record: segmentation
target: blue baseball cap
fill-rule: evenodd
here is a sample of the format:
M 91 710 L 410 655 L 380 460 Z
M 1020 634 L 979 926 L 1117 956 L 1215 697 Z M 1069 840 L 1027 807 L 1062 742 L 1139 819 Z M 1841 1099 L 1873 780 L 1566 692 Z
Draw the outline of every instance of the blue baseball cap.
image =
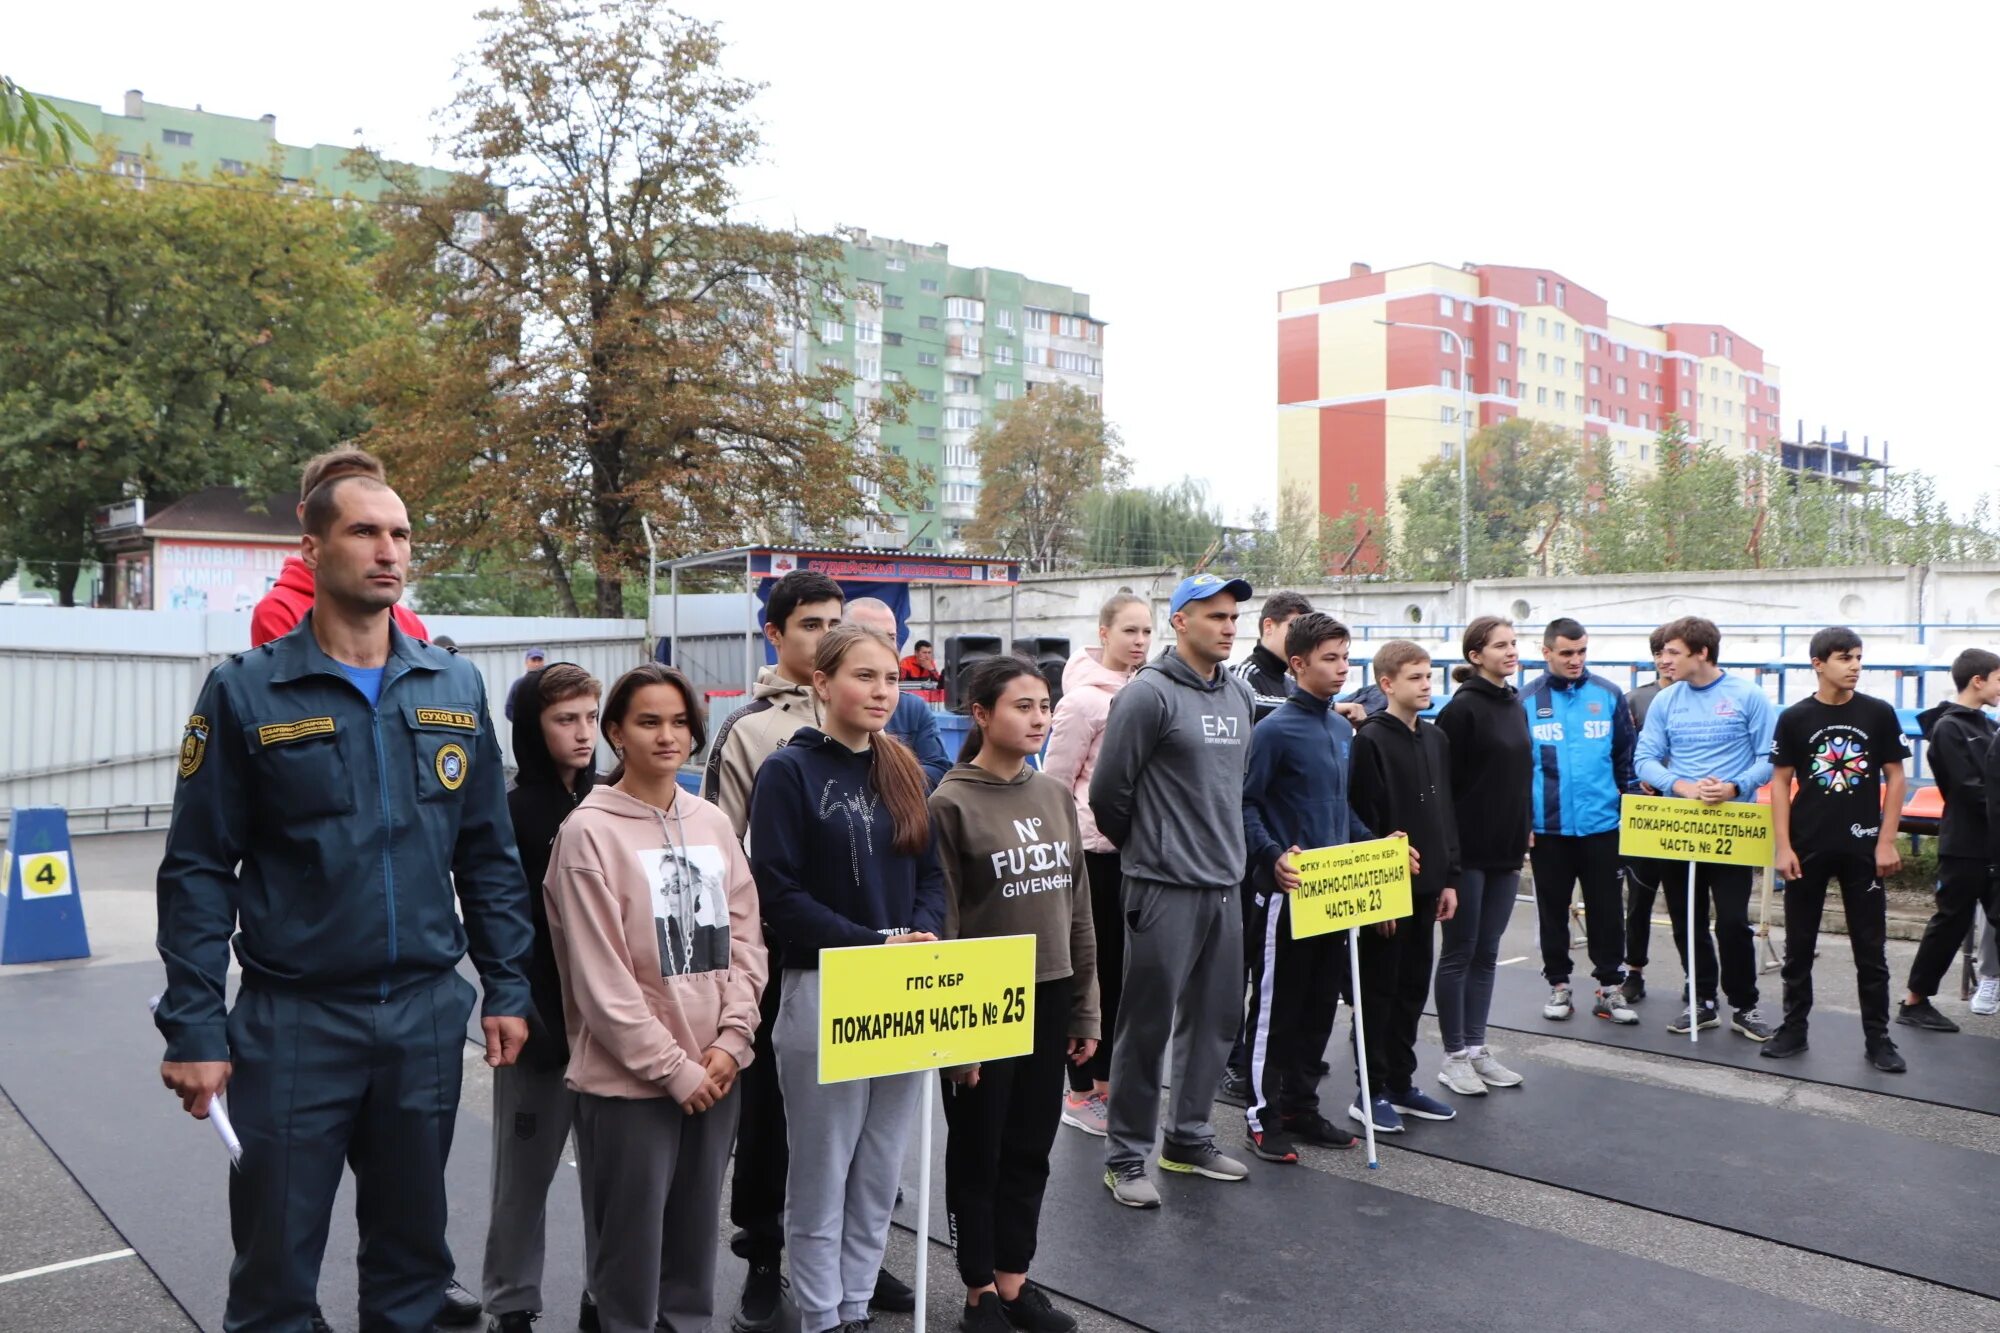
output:
M 1253 596 L 1251 584 L 1240 578 L 1226 580 L 1212 573 L 1201 573 L 1187 577 L 1177 586 L 1170 599 L 1170 613 L 1178 613 L 1190 602 L 1204 600 L 1226 592 L 1241 601 Z

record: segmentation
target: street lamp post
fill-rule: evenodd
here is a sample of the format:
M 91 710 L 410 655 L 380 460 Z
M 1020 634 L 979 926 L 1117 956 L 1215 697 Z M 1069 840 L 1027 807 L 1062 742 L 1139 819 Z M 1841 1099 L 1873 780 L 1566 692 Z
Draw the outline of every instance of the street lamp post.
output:
M 1458 558 L 1460 582 L 1469 582 L 1469 492 L 1467 466 L 1468 395 L 1467 366 L 1468 345 L 1460 332 L 1446 326 L 1390 320 L 1376 320 L 1382 326 L 1419 329 L 1437 332 L 1452 338 L 1457 348 L 1459 359 L 1458 385 L 1460 400 L 1458 416 L 1460 429 L 1457 453 L 1459 493 L 1460 539 Z

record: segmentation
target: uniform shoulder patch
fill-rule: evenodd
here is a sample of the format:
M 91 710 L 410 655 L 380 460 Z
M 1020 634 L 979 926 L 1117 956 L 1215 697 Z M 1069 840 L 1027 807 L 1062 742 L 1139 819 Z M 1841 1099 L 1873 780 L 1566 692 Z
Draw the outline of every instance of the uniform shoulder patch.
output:
M 203 764 L 209 733 L 209 724 L 205 716 L 197 714 L 188 719 L 180 748 L 178 772 L 180 778 L 184 780 L 194 775 Z
M 437 777 L 446 790 L 456 791 L 463 785 L 469 770 L 469 759 L 465 750 L 456 743 L 446 743 L 436 753 L 434 764 Z
M 322 716 L 285 723 L 268 724 L 258 728 L 258 738 L 261 745 L 267 747 L 294 742 L 314 736 L 333 734 L 336 730 L 336 724 L 332 716 Z

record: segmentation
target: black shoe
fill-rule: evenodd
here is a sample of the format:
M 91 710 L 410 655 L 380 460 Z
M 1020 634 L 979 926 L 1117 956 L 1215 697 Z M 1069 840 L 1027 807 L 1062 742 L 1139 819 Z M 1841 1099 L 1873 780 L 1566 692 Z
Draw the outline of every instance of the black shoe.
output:
M 1916 1004 L 1900 1003 L 1896 1019 L 1898 1023 L 1940 1033 L 1954 1033 L 1960 1030 L 1959 1025 L 1938 1011 L 1928 998 Z
M 322 1312 L 316 1307 L 309 1319 L 309 1327 L 310 1333 L 333 1333 L 332 1327 L 324 1317 Z
M 484 1309 L 482 1301 L 454 1278 L 447 1284 L 440 1309 L 435 1317 L 435 1324 L 453 1327 L 465 1327 L 477 1324 Z
M 1011 1333 L 1011 1327 L 1003 1312 L 1003 1304 L 997 1292 L 980 1292 L 972 1302 L 964 1307 L 958 1326 L 962 1333 Z
M 1217 1100 L 1236 1106 L 1248 1106 L 1251 1094 L 1250 1080 L 1247 1073 L 1230 1067 L 1225 1073 L 1217 1091 Z
M 1792 1057 L 1809 1049 L 1806 1030 L 1802 1027 L 1796 1027 L 1784 1023 L 1759 1053 L 1762 1057 L 1778 1059 Z
M 1636 1003 L 1644 998 L 1646 991 L 1643 975 L 1637 972 L 1627 972 L 1619 989 L 1627 1004 Z
M 1700 1030 L 1714 1029 L 1721 1025 L 1715 1001 L 1711 999 L 1702 1002 L 1699 1007 L 1698 1026 Z M 1666 1027 L 1669 1033 L 1677 1035 L 1686 1035 L 1689 1031 L 1689 1013 L 1684 1003 L 1676 1018 Z
M 1731 1025 L 1732 1029 L 1742 1036 L 1759 1043 L 1769 1042 L 1773 1035 L 1773 1029 L 1761 1019 L 1754 1008 L 1734 1010 Z
M 1866 1053 L 1868 1061 L 1879 1071 L 1898 1074 L 1907 1072 L 1907 1063 L 1893 1042 L 1885 1036 L 1868 1041 Z
M 1282 1164 L 1294 1164 L 1299 1160 L 1296 1147 L 1282 1130 L 1271 1129 L 1262 1131 L 1252 1130 L 1248 1132 L 1248 1143 L 1253 1154 L 1265 1161 Z
M 1008 1324 L 1024 1333 L 1072 1333 L 1079 1326 L 1074 1318 L 1053 1306 L 1046 1293 L 1035 1283 L 1024 1280 L 1019 1298 L 1011 1302 L 1001 1300 L 1000 1307 Z
M 493 1316 L 487 1323 L 487 1333 L 532 1333 L 532 1325 L 541 1318 L 538 1313 L 523 1311 L 510 1311 Z
M 774 1259 L 753 1261 L 750 1265 L 737 1311 L 730 1322 L 734 1333 L 775 1333 L 780 1321 L 783 1287 L 778 1260 Z
M 890 1273 L 885 1269 L 878 1271 L 878 1276 L 870 1302 L 871 1311 L 890 1313 L 909 1313 L 915 1310 L 915 1293 L 913 1288 Z
M 577 1322 L 579 1333 L 600 1333 L 600 1322 L 598 1308 L 590 1292 L 586 1290 L 581 1297 Z
M 1334 1149 L 1351 1149 L 1356 1143 L 1355 1136 L 1317 1112 L 1285 1118 L 1280 1122 L 1284 1132 L 1298 1141 L 1309 1145 Z

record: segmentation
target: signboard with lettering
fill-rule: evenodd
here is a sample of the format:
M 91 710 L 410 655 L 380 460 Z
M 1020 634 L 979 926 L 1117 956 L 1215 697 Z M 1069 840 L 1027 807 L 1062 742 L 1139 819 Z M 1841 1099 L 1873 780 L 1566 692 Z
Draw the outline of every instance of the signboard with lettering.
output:
M 893 583 L 936 583 L 974 585 L 1012 585 L 1019 581 L 1020 565 L 1009 562 L 968 559 L 910 557 L 898 552 L 886 552 L 878 556 L 870 553 L 797 550 L 776 550 L 750 553 L 750 573 L 775 578 L 801 569 L 819 572 L 841 581 Z
M 963 1065 L 1027 1054 L 1032 1049 L 1035 981 L 1035 936 L 1013 936 L 821 950 L 819 972 L 821 1022 L 818 1081 L 830 1083 Z
M 1736 801 L 1710 805 L 1694 800 L 1673 797 L 1625 795 L 1621 803 L 1620 852 L 1622 856 L 1667 860 L 1709 862 L 1768 869 L 1773 863 L 1775 845 L 1771 809 L 1765 805 Z
M 156 541 L 153 568 L 154 607 L 158 609 L 226 612 L 251 610 L 276 581 L 286 557 L 295 552 L 295 545 L 174 541 Z
M 1413 910 L 1407 838 L 1384 838 L 1334 847 L 1303 851 L 1293 858 L 1302 880 L 1292 895 L 1291 912 L 1292 936 L 1296 940 L 1408 916 Z

